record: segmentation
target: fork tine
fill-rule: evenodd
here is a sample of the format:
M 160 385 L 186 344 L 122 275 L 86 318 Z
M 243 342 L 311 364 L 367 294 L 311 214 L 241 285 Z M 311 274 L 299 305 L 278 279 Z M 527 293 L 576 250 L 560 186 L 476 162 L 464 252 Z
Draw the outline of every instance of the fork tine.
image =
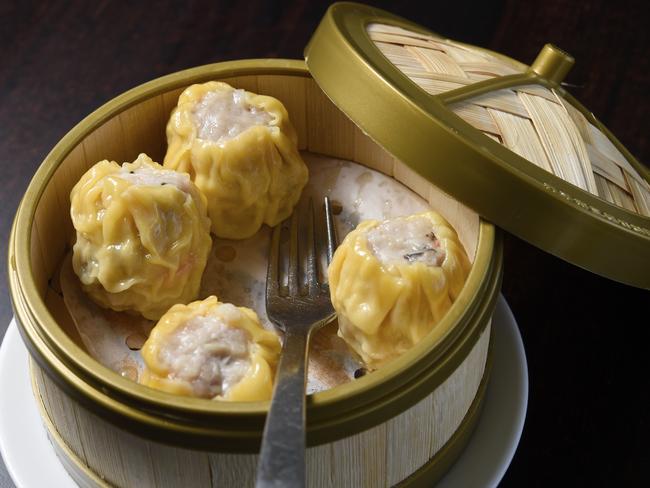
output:
M 334 251 L 335 251 L 338 245 L 336 231 L 334 224 L 329 196 L 324 197 L 324 204 L 326 221 L 327 237 L 327 261 L 329 266 L 333 258 Z
M 308 291 L 311 296 L 318 289 L 318 272 L 315 254 L 315 220 L 313 198 L 309 199 L 307 222 L 306 265 L 306 275 Z
M 290 254 L 289 259 L 288 280 L 289 296 L 295 296 L 299 295 L 298 264 L 299 253 L 298 248 L 298 212 L 296 208 L 291 216 L 290 227 Z
M 274 227 L 272 232 L 268 263 L 266 285 L 266 294 L 267 298 L 270 296 L 278 296 L 279 284 L 279 256 L 280 240 L 282 224 L 279 224 Z

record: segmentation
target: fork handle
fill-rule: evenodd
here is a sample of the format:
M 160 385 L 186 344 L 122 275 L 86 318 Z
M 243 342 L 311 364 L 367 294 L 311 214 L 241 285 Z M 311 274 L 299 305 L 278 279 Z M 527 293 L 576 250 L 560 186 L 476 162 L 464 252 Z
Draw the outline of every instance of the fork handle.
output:
M 257 470 L 256 488 L 287 487 L 306 487 L 305 452 L 306 447 L 305 432 L 305 392 L 307 349 L 309 338 L 309 332 L 301 329 L 294 331 L 289 329 L 285 335 L 279 366 L 277 371 L 272 401 L 266 420 Z

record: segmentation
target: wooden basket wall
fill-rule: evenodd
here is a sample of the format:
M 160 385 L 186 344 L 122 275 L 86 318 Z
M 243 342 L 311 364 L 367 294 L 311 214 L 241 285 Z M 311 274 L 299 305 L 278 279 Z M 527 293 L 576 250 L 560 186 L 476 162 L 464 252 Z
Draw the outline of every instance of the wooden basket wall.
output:
M 450 105 L 450 109 L 467 122 L 522 157 L 557 176 L 616 205 L 645 216 L 650 216 L 650 186 L 606 136 L 554 90 L 538 85 L 527 85 L 500 90 Z M 383 24 L 371 24 L 368 28 L 369 36 L 382 53 L 407 76 L 429 94 L 435 95 L 491 78 L 523 72 L 521 66 L 478 49 L 474 49 L 446 40 Z

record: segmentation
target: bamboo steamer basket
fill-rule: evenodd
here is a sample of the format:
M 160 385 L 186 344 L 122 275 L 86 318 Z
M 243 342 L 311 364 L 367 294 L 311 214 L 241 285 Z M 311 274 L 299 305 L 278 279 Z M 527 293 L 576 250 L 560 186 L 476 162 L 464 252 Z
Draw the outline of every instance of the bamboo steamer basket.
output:
M 308 477 L 311 486 L 430 486 L 458 456 L 476 422 L 490 369 L 490 319 L 500 284 L 502 255 L 500 233 L 487 219 L 552 254 L 591 271 L 634 286 L 650 288 L 650 189 L 648 173 L 601 123 L 565 91 L 561 83 L 574 61 L 567 53 L 547 45 L 530 67 L 497 53 L 451 41 L 389 13 L 363 5 L 344 3 L 331 6 L 306 49 L 306 61 L 252 60 L 209 65 L 166 76 L 122 94 L 86 118 L 60 141 L 41 165 L 21 202 L 10 238 L 9 275 L 12 300 L 22 336 L 31 351 L 34 392 L 51 439 L 67 470 L 81 486 L 245 486 L 252 485 L 267 403 L 229 404 L 179 397 L 144 388 L 106 369 L 84 352 L 55 287 L 57 267 L 71 244 L 72 230 L 69 214 L 69 190 L 88 167 L 102 159 L 131 160 L 142 151 L 161 161 L 165 148 L 164 126 L 180 92 L 191 83 L 219 80 L 282 100 L 298 133 L 301 149 L 356 162 L 395 178 L 425 199 L 455 227 L 473 265 L 462 293 L 439 325 L 446 332 L 440 340 L 427 339 L 381 370 L 342 386 L 309 397 L 307 408 Z M 617 248 L 616 260 L 603 259 Z
M 55 146 L 35 175 L 21 203 L 10 238 L 10 285 L 15 314 L 23 338 L 30 350 L 34 392 L 50 437 L 67 470 L 81 486 L 252 486 L 267 403 L 228 403 L 176 396 L 153 390 L 121 377 L 95 361 L 81 347 L 56 286 L 57 268 L 71 245 L 73 231 L 69 215 L 69 192 L 85 170 L 101 159 L 130 160 L 143 151 L 160 160 L 166 151 L 165 125 L 181 91 L 190 84 L 218 79 L 245 89 L 277 97 L 285 104 L 299 135 L 301 149 L 356 162 L 389 175 L 422 196 L 455 227 L 473 265 L 462 292 L 439 325 L 446 332 L 440 340 L 429 337 L 384 368 L 352 382 L 309 397 L 307 405 L 307 471 L 310 486 L 358 486 L 429 485 L 440 477 L 461 451 L 476 421 L 489 374 L 490 322 L 500 284 L 502 264 L 501 240 L 494 226 L 438 188 L 379 146 L 333 104 L 312 78 L 304 62 L 266 59 L 220 63 L 183 71 L 149 82 L 112 100 L 78 124 Z

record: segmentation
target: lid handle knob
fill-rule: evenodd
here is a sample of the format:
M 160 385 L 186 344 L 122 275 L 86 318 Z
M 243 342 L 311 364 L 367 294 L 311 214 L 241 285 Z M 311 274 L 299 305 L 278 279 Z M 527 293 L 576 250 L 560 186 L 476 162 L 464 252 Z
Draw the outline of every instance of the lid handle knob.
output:
M 551 44 L 546 44 L 542 49 L 533 63 L 530 68 L 532 72 L 554 84 L 560 84 L 573 66 L 575 61 L 572 56 L 559 48 Z

